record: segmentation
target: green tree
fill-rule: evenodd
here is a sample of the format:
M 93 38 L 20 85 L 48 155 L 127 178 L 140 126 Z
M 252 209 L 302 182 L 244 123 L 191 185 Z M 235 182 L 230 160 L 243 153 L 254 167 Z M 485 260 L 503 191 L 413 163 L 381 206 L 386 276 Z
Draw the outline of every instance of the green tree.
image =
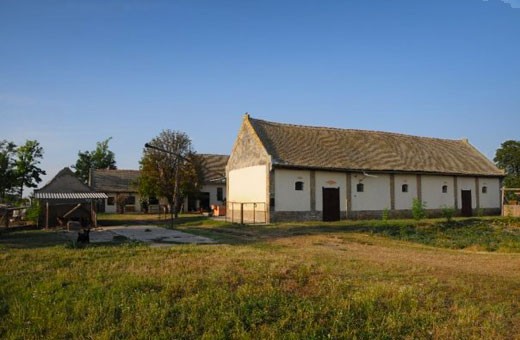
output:
M 504 187 L 516 188 L 520 188 L 520 141 L 511 140 L 507 140 L 501 144 L 501 147 L 497 149 L 494 160 L 497 166 L 505 171 L 506 175 L 504 182 Z
M 7 194 L 11 193 L 14 187 L 16 187 L 16 180 L 15 164 L 16 146 L 14 143 L 4 140 L 0 142 L 0 202 L 5 201 Z
M 75 164 L 71 167 L 75 169 L 76 176 L 85 183 L 87 183 L 89 178 L 90 170 L 93 169 L 116 169 L 115 154 L 109 148 L 109 143 L 112 138 L 112 136 L 103 141 L 96 143 L 96 149 L 92 151 L 78 151 L 78 159 Z
M 37 140 L 27 140 L 25 144 L 17 148 L 16 151 L 15 170 L 20 197 L 23 198 L 23 187 L 33 188 L 37 187 L 37 184 L 41 182 L 41 175 L 45 175 L 47 173 L 39 167 L 40 161 L 43 157 L 43 149 Z
M 146 197 L 163 197 L 167 198 L 170 205 L 172 214 L 177 218 L 183 200 L 188 195 L 197 193 L 200 189 L 204 180 L 202 158 L 193 150 L 190 138 L 183 132 L 168 130 L 163 130 L 158 136 L 147 143 L 148 147 L 144 149 L 140 165 L 141 174 L 138 183 L 140 194 Z

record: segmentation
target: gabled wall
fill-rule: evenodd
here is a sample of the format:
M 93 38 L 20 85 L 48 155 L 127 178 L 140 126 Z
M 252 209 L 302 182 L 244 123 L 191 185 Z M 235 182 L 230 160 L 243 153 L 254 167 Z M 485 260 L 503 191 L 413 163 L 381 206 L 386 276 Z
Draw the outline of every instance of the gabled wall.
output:
M 269 211 L 269 197 L 270 175 L 271 160 L 261 142 L 250 123 L 247 114 L 244 119 L 232 151 L 226 168 L 227 188 L 227 217 L 234 221 L 244 222 L 257 221 L 267 222 Z
M 232 150 L 226 169 L 227 171 L 260 165 L 266 165 L 270 163 L 270 158 L 247 118 L 244 118 L 239 133 Z

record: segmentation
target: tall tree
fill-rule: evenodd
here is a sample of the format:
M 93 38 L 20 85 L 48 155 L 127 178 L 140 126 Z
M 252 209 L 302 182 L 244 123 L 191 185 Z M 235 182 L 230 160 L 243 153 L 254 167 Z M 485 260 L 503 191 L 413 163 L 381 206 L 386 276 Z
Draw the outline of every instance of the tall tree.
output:
M 520 141 L 511 140 L 507 140 L 501 144 L 501 147 L 497 149 L 496 154 L 494 160 L 498 167 L 505 170 L 507 176 L 504 181 L 504 186 L 509 187 L 520 188 Z
M 23 198 L 23 187 L 33 188 L 37 187 L 37 184 L 41 182 L 41 175 L 46 175 L 45 171 L 39 168 L 40 161 L 43 157 L 43 149 L 37 140 L 27 140 L 25 144 L 16 148 L 16 154 L 17 158 L 15 162 L 15 169 L 17 180 L 19 187 L 19 195 Z
M 115 154 L 109 148 L 109 143 L 112 138 L 111 137 L 103 141 L 96 143 L 96 149 L 92 151 L 78 151 L 78 159 L 75 165 L 71 166 L 75 169 L 76 176 L 85 183 L 87 183 L 89 178 L 89 174 L 91 169 L 116 169 Z
M 8 193 L 11 193 L 12 189 L 16 186 L 15 157 L 16 153 L 16 146 L 14 143 L 4 140 L 0 142 L 0 202 L 5 200 Z
M 149 142 L 143 152 L 142 158 L 140 162 L 141 174 L 139 180 L 139 190 L 142 195 L 146 197 L 163 197 L 167 198 L 170 205 L 172 214 L 177 218 L 181 203 L 187 195 L 196 193 L 200 190 L 204 179 L 202 163 L 202 158 L 193 150 L 190 138 L 183 132 L 168 130 L 163 130 L 158 136 Z

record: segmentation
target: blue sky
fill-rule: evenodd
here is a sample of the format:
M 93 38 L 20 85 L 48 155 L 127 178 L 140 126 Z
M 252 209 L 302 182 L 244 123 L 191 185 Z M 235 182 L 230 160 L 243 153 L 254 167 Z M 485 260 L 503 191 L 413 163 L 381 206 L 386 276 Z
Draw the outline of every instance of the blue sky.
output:
M 256 118 L 298 124 L 387 131 L 452 139 L 469 138 L 470 142 L 491 159 L 503 140 L 520 138 L 520 0 L 444 0 L 246 1 L 130 1 L 0 0 L 0 137 L 21 144 L 27 139 L 38 139 L 45 151 L 42 167 L 48 172 L 47 181 L 62 168 L 75 163 L 78 151 L 93 150 L 96 142 L 113 136 L 110 143 L 119 168 L 136 169 L 145 143 L 167 128 L 186 132 L 192 139 L 195 149 L 201 153 L 230 153 L 245 111 Z

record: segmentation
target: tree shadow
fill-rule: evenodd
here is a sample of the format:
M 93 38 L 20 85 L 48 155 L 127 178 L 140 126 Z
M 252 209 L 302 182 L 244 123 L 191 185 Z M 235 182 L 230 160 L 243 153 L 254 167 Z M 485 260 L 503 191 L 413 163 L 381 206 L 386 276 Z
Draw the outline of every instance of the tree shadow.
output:
M 11 249 L 31 249 L 52 247 L 64 244 L 69 240 L 55 230 L 44 230 L 40 229 L 24 230 L 18 230 L 12 229 L 7 232 L 3 231 L 0 235 L 0 249 L 4 248 Z
M 65 232 L 60 229 L 54 229 L 46 230 L 42 229 L 22 230 L 13 230 L 6 232 L 0 232 L 0 251 L 6 249 L 36 249 L 56 247 L 64 247 L 70 249 L 79 249 L 104 247 L 135 246 L 141 245 L 145 243 L 130 240 L 125 237 L 116 235 L 111 241 L 103 242 L 77 243 L 77 232 Z

